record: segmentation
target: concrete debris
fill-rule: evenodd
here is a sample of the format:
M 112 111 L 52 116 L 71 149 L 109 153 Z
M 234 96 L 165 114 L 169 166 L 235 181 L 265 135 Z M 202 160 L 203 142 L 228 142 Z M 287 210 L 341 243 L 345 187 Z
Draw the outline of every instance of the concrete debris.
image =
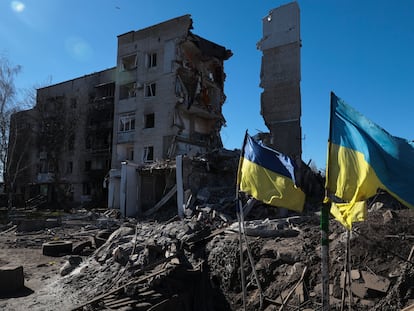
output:
M 0 263 L 7 263 L 6 251 L 22 249 L 26 252 L 37 250 L 45 261 L 37 266 L 36 271 L 28 270 L 27 275 L 38 274 L 42 282 L 47 282 L 47 272 L 56 266 L 53 286 L 25 297 L 28 307 L 30 299 L 40 299 L 39 310 L 46 309 L 45 305 L 58 307 L 51 297 L 61 296 L 69 310 L 101 310 L 106 309 L 129 310 L 238 310 L 242 309 L 241 269 L 245 270 L 248 310 L 259 310 L 259 290 L 244 243 L 243 249 L 244 261 L 241 268 L 239 256 L 239 235 L 233 200 L 220 200 L 208 186 L 204 188 L 210 193 L 208 201 L 200 199 L 194 191 L 195 202 L 191 209 L 193 213 L 182 219 L 174 216 L 166 221 L 147 219 L 119 219 L 105 211 L 80 211 L 76 214 L 62 215 L 60 226 L 31 232 L 17 232 L 13 224 L 6 224 L 0 237 L 1 241 Z M 268 217 L 264 219 L 255 218 L 257 208 L 263 209 L 258 213 L 271 215 L 272 211 L 264 211 L 272 208 L 255 203 L 246 219 L 244 226 L 257 275 L 263 292 L 263 310 L 278 310 L 283 306 L 284 310 L 319 310 L 321 301 L 320 240 L 319 215 L 312 212 L 289 215 L 285 218 Z M 394 210 L 396 222 L 382 223 L 385 206 L 381 211 L 370 212 L 367 222 L 356 224 L 351 239 L 352 268 L 351 272 L 353 303 L 352 308 L 356 310 L 399 310 L 411 304 L 414 297 L 411 289 L 414 278 L 414 267 L 406 261 L 412 248 L 412 239 L 399 237 L 414 234 L 411 224 L 414 214 L 413 210 Z M 343 228 L 333 219 L 330 223 L 331 262 L 330 293 L 331 310 L 339 310 L 342 304 L 343 272 L 345 244 Z M 57 241 L 72 241 L 72 253 L 63 257 L 42 256 L 41 248 L 45 243 L 59 247 Z M 0 309 L 16 309 L 12 299 L 0 300 Z M 155 215 L 164 212 L 169 206 L 164 206 Z M 101 229 L 105 218 L 109 228 Z M 347 285 L 345 292 L 345 306 L 349 289 Z M 26 261 L 24 267 L 30 269 L 31 265 Z
M 60 271 L 60 275 L 63 276 L 67 275 L 68 274 L 74 270 L 77 266 L 79 266 L 83 259 L 79 256 L 70 256 L 64 265 L 61 267 Z
M 387 292 L 390 285 L 390 283 L 389 279 L 370 273 L 366 271 L 361 271 L 363 280 L 364 280 L 366 288 L 382 292 L 382 293 L 386 293 Z

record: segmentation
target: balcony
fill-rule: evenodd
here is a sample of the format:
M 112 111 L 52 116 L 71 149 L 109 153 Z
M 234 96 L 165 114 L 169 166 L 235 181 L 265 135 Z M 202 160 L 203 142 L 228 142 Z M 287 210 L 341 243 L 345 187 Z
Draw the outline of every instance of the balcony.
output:
M 127 132 L 118 132 L 117 135 L 117 143 L 122 143 L 133 142 L 135 139 L 135 132 L 133 131 L 129 131 Z
M 53 182 L 55 178 L 55 174 L 53 173 L 38 173 L 37 178 L 37 182 L 40 183 L 51 183 Z

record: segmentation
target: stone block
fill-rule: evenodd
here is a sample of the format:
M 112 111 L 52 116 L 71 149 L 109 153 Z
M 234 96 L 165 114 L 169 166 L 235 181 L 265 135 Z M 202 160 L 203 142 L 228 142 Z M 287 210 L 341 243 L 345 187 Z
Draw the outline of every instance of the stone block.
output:
M 9 293 L 18 291 L 24 289 L 24 279 L 23 266 L 6 265 L 0 268 L 0 293 Z

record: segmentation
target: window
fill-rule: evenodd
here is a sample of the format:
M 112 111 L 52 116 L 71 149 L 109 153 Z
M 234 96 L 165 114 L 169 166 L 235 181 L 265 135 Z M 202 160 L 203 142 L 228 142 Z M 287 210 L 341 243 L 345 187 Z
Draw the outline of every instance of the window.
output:
M 70 151 L 74 149 L 75 141 L 75 135 L 73 134 L 71 134 L 68 139 L 67 146 L 68 150 Z
M 132 83 L 125 84 L 120 86 L 120 93 L 119 97 L 121 100 L 133 97 L 136 97 L 137 86 L 136 83 L 132 82 Z
M 155 124 L 155 117 L 154 113 L 149 113 L 151 114 L 147 114 L 146 113 L 144 122 L 145 128 L 154 128 Z
M 127 151 L 126 160 L 130 160 L 133 161 L 134 159 L 134 147 L 132 146 L 128 147 L 127 146 Z
M 39 170 L 37 171 L 40 173 L 47 173 L 48 171 L 48 164 L 46 159 L 41 159 L 38 167 Z
M 150 83 L 145 85 L 145 97 L 152 97 L 156 95 L 156 83 Z
M 147 54 L 146 55 L 146 67 L 149 68 L 153 68 L 157 66 L 157 53 L 149 53 Z
M 86 149 L 90 149 L 92 146 L 92 137 L 89 135 L 87 135 L 85 139 L 85 147 Z
M 92 162 L 90 161 L 85 161 L 85 171 L 90 171 L 91 169 Z
M 131 70 L 136 68 L 137 66 L 137 55 L 135 54 L 127 56 L 126 56 L 122 58 L 121 63 L 122 70 L 125 71 Z
M 53 160 L 49 160 L 48 163 L 48 173 L 54 173 L 55 171 L 55 166 L 53 162 L 51 161 Z
M 73 171 L 73 162 L 71 161 L 67 163 L 67 170 L 66 170 L 68 174 L 71 174 Z
M 154 159 L 154 150 L 153 146 L 146 146 L 148 147 L 144 147 L 143 161 L 146 162 L 152 162 Z
M 77 99 L 75 98 L 71 98 L 70 103 L 70 105 L 72 109 L 76 109 L 77 107 Z
M 129 113 L 131 114 L 128 114 L 120 116 L 119 129 L 120 133 L 121 132 L 131 131 L 135 129 L 135 114 L 133 113 Z
M 84 182 L 83 185 L 82 194 L 85 195 L 90 195 L 91 193 L 91 185 L 88 183 Z
M 100 99 L 108 97 L 114 97 L 115 88 L 114 83 L 107 83 L 105 84 L 97 85 L 96 88 L 96 99 Z

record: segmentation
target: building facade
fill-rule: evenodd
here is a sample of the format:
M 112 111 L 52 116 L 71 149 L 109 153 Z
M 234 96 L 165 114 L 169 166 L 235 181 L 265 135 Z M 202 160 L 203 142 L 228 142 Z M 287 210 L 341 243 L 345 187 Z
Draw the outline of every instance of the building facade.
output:
M 13 183 L 14 192 L 19 194 L 26 200 L 40 195 L 46 198 L 47 202 L 65 205 L 90 202 L 106 204 L 106 193 L 101 184 L 111 165 L 112 135 L 115 83 L 115 68 L 109 69 L 57 84 L 38 89 L 35 108 L 13 114 L 11 121 L 11 131 L 9 147 L 10 167 L 8 177 Z
M 222 112 L 222 106 L 225 100 L 224 89 L 224 61 L 231 57 L 231 52 L 223 47 L 191 33 L 192 19 L 188 14 L 141 30 L 129 32 L 118 36 L 117 79 L 115 94 L 115 104 L 112 161 L 112 169 L 110 173 L 108 205 L 119 209 L 129 215 L 140 213 L 141 209 L 156 203 L 168 185 L 168 170 L 160 174 L 147 174 L 140 167 L 167 160 L 175 160 L 177 155 L 193 155 L 222 147 L 220 131 L 225 122 Z
M 24 135 L 21 130 L 11 139 L 10 145 L 17 142 L 24 151 L 24 169 L 14 164 L 10 170 L 10 176 L 16 176 L 13 188 L 26 199 L 42 194 L 50 202 L 64 203 L 68 202 L 79 203 L 92 202 L 121 210 L 124 216 L 138 215 L 158 202 L 165 194 L 174 188 L 182 189 L 177 185 L 176 162 L 177 157 L 193 156 L 217 149 L 222 147 L 220 129 L 226 123 L 221 111 L 225 100 L 224 87 L 224 62 L 233 54 L 225 48 L 192 33 L 192 20 L 189 14 L 141 30 L 129 32 L 118 36 L 117 62 L 116 67 L 43 88 L 37 89 L 37 102 L 33 109 L 17 113 L 13 117 L 13 127 L 23 123 L 30 131 L 30 145 L 25 144 Z M 19 159 L 17 153 L 9 155 L 10 163 L 17 163 Z

